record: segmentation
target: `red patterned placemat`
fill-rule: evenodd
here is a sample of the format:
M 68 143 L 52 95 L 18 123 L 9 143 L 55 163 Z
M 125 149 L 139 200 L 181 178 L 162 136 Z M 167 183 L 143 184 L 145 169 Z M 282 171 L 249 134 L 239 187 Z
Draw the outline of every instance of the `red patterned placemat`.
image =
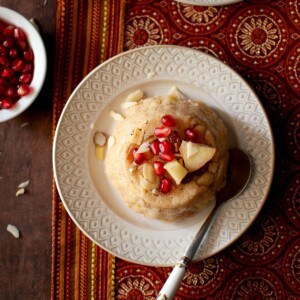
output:
M 70 94 L 86 74 L 102 62 L 122 51 L 123 38 L 124 0 L 57 0 L 56 17 L 56 58 L 54 92 L 53 133 L 62 110 Z M 53 185 L 52 216 L 52 270 L 51 299 L 110 299 L 114 297 L 114 257 L 95 245 L 77 228 L 68 215 L 59 198 L 55 185 Z
M 274 178 L 271 190 L 264 208 L 257 219 L 247 232 L 233 245 L 223 252 L 204 261 L 192 265 L 186 275 L 175 299 L 300 299 L 300 204 L 299 190 L 300 184 L 299 166 L 300 80 L 300 0 L 288 1 L 254 0 L 221 7 L 203 7 L 181 4 L 171 0 L 128 0 L 125 13 L 124 50 L 148 45 L 173 44 L 190 47 L 206 52 L 222 60 L 242 75 L 255 90 L 262 102 L 271 121 L 276 147 L 276 164 Z M 133 264 L 116 258 L 116 299 L 154 299 L 172 268 L 157 268 Z

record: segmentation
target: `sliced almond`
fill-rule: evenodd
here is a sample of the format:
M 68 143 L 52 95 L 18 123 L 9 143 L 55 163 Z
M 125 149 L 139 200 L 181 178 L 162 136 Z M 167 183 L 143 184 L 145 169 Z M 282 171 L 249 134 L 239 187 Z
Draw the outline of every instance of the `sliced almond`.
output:
M 115 137 L 114 136 L 110 136 L 108 139 L 107 144 L 107 150 L 110 150 L 115 143 Z
M 9 224 L 8 223 L 7 230 L 7 231 L 11 233 L 15 238 L 19 238 L 20 236 L 20 234 L 18 228 L 16 226 Z
M 186 98 L 184 96 L 176 86 L 173 86 L 169 92 L 168 93 L 168 99 L 171 100 L 171 99 L 176 100 L 181 100 Z
M 20 183 L 18 186 L 19 189 L 24 188 L 24 189 L 29 186 L 30 180 L 27 180 L 27 181 Z
M 140 100 L 144 97 L 143 91 L 139 89 L 131 93 L 127 96 L 126 101 L 132 102 L 136 102 Z
M 145 142 L 141 144 L 137 151 L 137 153 L 144 153 L 149 151 L 149 145 L 151 145 L 147 142 Z
M 138 104 L 136 103 L 138 102 L 132 101 L 128 101 L 123 103 L 122 102 L 121 107 L 124 109 L 128 109 L 128 108 L 133 106 Z
M 114 120 L 119 121 L 125 120 L 124 119 L 124 118 L 121 114 L 117 113 L 112 110 L 111 112 L 110 110 L 110 114 Z
M 19 188 L 16 193 L 16 197 L 20 196 L 24 194 L 25 194 L 25 188 Z
M 101 132 L 97 131 L 94 135 L 93 139 L 95 144 L 102 147 L 103 146 L 106 144 L 107 140 L 106 136 Z

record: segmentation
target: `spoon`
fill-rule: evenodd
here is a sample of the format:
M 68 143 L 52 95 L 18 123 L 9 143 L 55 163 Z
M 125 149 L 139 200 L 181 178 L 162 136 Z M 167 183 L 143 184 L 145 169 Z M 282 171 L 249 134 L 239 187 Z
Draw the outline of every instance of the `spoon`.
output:
M 171 300 L 175 295 L 186 272 L 187 267 L 191 262 L 208 229 L 218 209 L 224 202 L 232 199 L 238 195 L 243 191 L 249 180 L 251 172 L 251 164 L 249 156 L 246 153 L 239 149 L 236 148 L 229 150 L 229 159 L 227 171 L 227 181 L 225 186 L 217 193 L 215 205 L 204 223 L 199 230 L 185 253 L 179 260 L 169 276 L 156 299 L 157 300 Z

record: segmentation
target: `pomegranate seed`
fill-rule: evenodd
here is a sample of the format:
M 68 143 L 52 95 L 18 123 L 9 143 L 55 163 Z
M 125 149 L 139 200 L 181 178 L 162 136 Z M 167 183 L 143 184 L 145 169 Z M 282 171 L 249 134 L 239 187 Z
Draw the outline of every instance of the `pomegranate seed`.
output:
M 30 91 L 30 87 L 26 84 L 21 84 L 18 90 L 17 91 L 18 95 L 21 97 L 27 95 Z
M 14 77 L 10 79 L 10 84 L 15 85 L 13 86 L 18 86 L 19 84 L 19 78 L 18 77 Z
M 30 49 L 26 51 L 24 51 L 23 55 L 25 60 L 30 62 L 33 61 L 33 51 Z
M 160 161 L 154 161 L 153 165 L 154 169 L 154 171 L 158 176 L 162 176 L 165 172 L 164 165 L 164 163 Z
M 18 40 L 17 43 L 18 47 L 22 50 L 25 51 L 28 47 L 28 46 L 27 42 L 22 40 Z
M 162 141 L 159 145 L 160 153 L 168 153 L 166 154 L 174 153 L 174 146 L 169 140 L 166 140 Z
M 9 86 L 6 90 L 6 96 L 9 98 L 14 99 L 18 98 L 18 96 L 16 88 L 12 86 Z
M 171 191 L 172 187 L 172 185 L 171 180 L 165 177 L 163 177 L 160 182 L 160 191 L 163 193 L 169 193 Z
M 30 63 L 26 63 L 24 69 L 23 68 L 22 73 L 32 73 L 33 69 L 33 65 Z
M 171 115 L 166 115 L 162 117 L 161 121 L 164 126 L 169 127 L 173 127 L 177 124 L 176 123 L 174 119 Z
M 3 34 L 5 36 L 12 36 L 14 32 L 15 27 L 12 25 L 7 26 L 5 29 L 4 27 Z
M 179 131 L 173 130 L 169 137 L 167 138 L 169 139 L 171 143 L 179 145 L 177 146 L 180 147 L 182 140 L 180 137 L 179 133 L 177 132 Z
M 157 139 L 150 143 L 150 147 L 149 145 L 151 151 L 154 155 L 158 155 L 160 151 L 159 146 L 160 143 Z
M 18 28 L 15 28 L 14 31 L 14 35 L 15 39 L 19 41 L 21 40 L 25 40 L 26 38 L 26 36 L 22 29 Z
M 13 102 L 10 98 L 3 98 L 1 101 L 1 106 L 3 109 L 7 109 L 13 106 L 14 103 Z
M 18 56 L 18 52 L 17 49 L 13 48 L 11 48 L 9 52 L 9 56 L 12 58 L 16 58 Z
M 4 48 L 4 46 L 0 44 L 0 55 L 3 56 L 7 56 L 8 52 L 6 48 L 5 46 Z
M 196 142 L 197 142 L 198 138 L 198 134 L 194 128 L 187 128 L 185 131 L 185 138 L 187 141 Z
M 174 153 L 160 153 L 159 156 L 162 160 L 170 162 L 171 161 L 174 159 Z
M 135 148 L 133 151 L 134 162 L 139 165 L 140 165 L 146 161 L 146 158 L 144 153 L 137 153 L 138 148 Z
M 12 63 L 12 69 L 15 71 L 20 72 L 22 71 L 24 67 L 24 63 L 20 58 L 16 58 Z
M 5 89 L 7 87 L 8 83 L 5 79 L 0 77 L 0 86 L 4 87 Z
M 24 74 L 19 77 L 19 81 L 22 83 L 30 83 L 32 80 L 32 74 L 25 73 L 27 74 Z
M 12 48 L 14 44 L 14 40 L 10 37 L 7 37 L 3 42 L 3 46 L 7 48 Z
M 14 73 L 12 69 L 10 68 L 6 68 L 4 69 L 3 70 L 1 74 L 2 76 L 3 77 L 7 79 L 9 79 L 13 77 Z
M 165 137 L 169 136 L 171 132 L 171 128 L 167 127 L 163 127 L 165 126 L 161 127 L 157 127 L 154 132 L 154 134 L 155 136 L 160 138 L 161 137 Z
M 0 56 L 0 65 L 2 65 L 6 67 L 9 67 L 10 66 L 10 62 L 9 61 L 6 57 L 2 56 Z

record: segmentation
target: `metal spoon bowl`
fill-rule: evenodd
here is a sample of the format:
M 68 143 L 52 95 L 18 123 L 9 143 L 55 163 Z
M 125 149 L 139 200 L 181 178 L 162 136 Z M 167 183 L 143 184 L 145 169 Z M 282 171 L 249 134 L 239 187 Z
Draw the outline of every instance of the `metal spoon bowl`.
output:
M 220 190 L 216 196 L 216 200 L 215 205 L 206 220 L 197 233 L 184 255 L 180 258 L 160 292 L 156 299 L 159 300 L 169 300 L 173 299 L 185 273 L 188 266 L 191 262 L 205 235 L 218 209 L 223 203 L 232 199 L 239 195 L 245 188 L 250 178 L 251 172 L 251 162 L 250 158 L 246 153 L 239 149 L 236 148 L 229 150 L 229 161 L 227 171 L 227 181 L 225 186 Z

